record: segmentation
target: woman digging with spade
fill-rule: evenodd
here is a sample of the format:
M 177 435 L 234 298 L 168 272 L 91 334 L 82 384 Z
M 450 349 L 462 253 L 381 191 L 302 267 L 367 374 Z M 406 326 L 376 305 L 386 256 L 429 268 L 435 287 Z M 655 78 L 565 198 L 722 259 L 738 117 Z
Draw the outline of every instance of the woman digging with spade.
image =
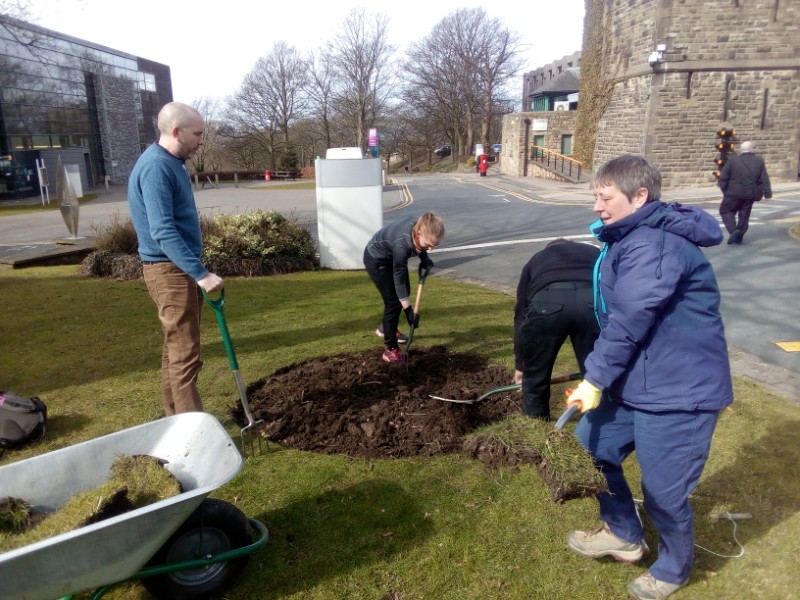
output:
M 399 343 L 406 343 L 408 338 L 397 330 L 401 311 L 405 313 L 409 326 L 417 326 L 419 321 L 410 303 L 410 284 L 408 268 L 408 260 L 413 256 L 419 256 L 421 269 L 428 271 L 433 267 L 433 262 L 426 253 L 440 244 L 445 234 L 444 224 L 440 217 L 431 212 L 426 212 L 418 218 L 406 218 L 391 224 L 377 231 L 369 241 L 364 252 L 364 265 L 383 300 L 384 310 L 382 323 L 375 331 L 376 335 L 384 338 L 385 348 L 381 359 L 390 364 L 400 361 Z

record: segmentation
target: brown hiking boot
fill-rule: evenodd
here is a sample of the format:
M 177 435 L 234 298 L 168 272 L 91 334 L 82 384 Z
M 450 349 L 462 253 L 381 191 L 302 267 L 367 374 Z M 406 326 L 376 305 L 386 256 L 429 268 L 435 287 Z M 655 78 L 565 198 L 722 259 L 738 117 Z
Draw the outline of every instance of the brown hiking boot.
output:
M 634 562 L 639 560 L 649 549 L 643 539 L 640 543 L 626 542 L 612 533 L 607 524 L 604 521 L 598 529 L 591 531 L 572 531 L 568 536 L 567 542 L 570 549 L 581 555 L 593 558 L 597 558 L 605 556 L 613 556 L 616 560 L 624 562 Z
M 686 585 L 686 581 L 680 584 L 673 584 L 655 579 L 648 571 L 630 583 L 627 589 L 632 596 L 638 600 L 662 600 L 667 598 L 673 593 Z

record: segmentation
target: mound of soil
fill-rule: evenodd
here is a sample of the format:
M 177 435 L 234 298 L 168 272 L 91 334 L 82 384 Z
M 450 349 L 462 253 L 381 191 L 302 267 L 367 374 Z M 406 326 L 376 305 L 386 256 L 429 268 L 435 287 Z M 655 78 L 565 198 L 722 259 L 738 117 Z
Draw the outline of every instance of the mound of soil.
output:
M 521 397 L 518 391 L 495 394 L 475 404 L 454 403 L 433 399 L 429 395 L 466 400 L 475 399 L 487 391 L 512 384 L 513 373 L 477 355 L 453 353 L 441 346 L 429 348 L 414 347 L 410 350 L 408 364 L 384 364 L 377 350 L 318 358 L 284 368 L 248 386 L 247 394 L 254 417 L 266 421 L 265 436 L 283 446 L 324 453 L 373 458 L 435 455 L 461 451 L 464 435 L 481 426 L 520 412 Z

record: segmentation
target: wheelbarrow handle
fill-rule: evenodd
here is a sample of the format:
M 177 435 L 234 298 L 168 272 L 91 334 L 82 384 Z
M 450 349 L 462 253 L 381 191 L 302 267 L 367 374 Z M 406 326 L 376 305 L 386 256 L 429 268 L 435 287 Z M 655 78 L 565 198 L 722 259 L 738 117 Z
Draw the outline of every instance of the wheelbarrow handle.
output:
M 232 343 L 229 331 L 223 311 L 224 301 L 224 287 L 220 292 L 220 297 L 217 299 L 212 299 L 206 290 L 201 288 L 204 298 L 214 311 L 216 320 L 218 324 L 221 333 L 229 364 L 232 371 L 239 371 L 238 363 Z

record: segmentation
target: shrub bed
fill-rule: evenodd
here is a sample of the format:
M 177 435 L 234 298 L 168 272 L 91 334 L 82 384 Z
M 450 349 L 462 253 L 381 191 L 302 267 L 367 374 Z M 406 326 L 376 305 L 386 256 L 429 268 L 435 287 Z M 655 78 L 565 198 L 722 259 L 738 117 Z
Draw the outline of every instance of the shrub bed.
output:
M 240 215 L 219 214 L 213 217 L 201 216 L 201 227 L 204 243 L 203 255 L 201 259 L 209 270 L 221 276 L 257 276 L 317 269 L 318 265 L 317 253 L 310 231 L 275 211 L 259 210 Z M 80 266 L 80 273 L 85 276 L 127 280 L 142 278 L 142 265 L 138 253 L 138 245 L 133 227 L 130 220 L 124 221 L 115 218 L 107 228 L 98 232 L 96 250 L 87 256 Z

